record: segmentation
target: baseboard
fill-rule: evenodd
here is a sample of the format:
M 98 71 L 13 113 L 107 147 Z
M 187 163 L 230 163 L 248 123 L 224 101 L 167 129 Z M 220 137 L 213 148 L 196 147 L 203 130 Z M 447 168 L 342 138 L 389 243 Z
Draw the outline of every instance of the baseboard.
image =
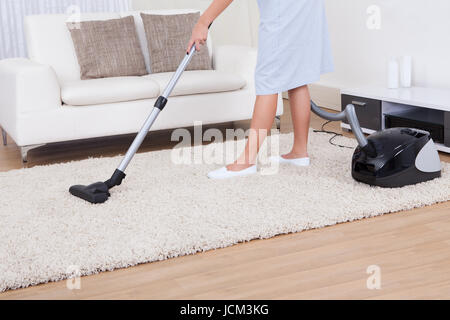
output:
M 312 100 L 318 105 L 322 107 L 326 107 L 333 110 L 341 111 L 341 94 L 340 89 L 334 87 L 330 87 L 322 85 L 315 84 L 311 84 L 309 87 Z M 288 95 L 286 91 L 283 95 L 283 98 L 288 99 Z

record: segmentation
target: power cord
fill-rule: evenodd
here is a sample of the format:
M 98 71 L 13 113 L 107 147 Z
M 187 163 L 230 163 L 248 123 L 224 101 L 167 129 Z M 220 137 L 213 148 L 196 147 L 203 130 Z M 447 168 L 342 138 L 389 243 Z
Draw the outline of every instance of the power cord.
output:
M 325 130 L 325 126 L 332 122 L 333 121 L 326 121 L 322 126 L 320 130 L 313 130 L 313 132 L 317 133 L 321 133 L 332 134 L 333 136 L 329 139 L 329 143 L 334 146 L 342 148 L 354 149 L 354 147 L 351 147 L 339 144 L 332 142 L 338 137 L 344 136 L 341 134 L 333 131 Z

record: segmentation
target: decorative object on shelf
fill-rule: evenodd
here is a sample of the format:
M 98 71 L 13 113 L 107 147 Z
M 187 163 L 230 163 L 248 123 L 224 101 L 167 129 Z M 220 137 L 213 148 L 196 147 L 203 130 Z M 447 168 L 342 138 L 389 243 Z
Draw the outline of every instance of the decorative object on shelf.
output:
M 392 58 L 389 60 L 388 67 L 388 88 L 391 89 L 395 89 L 399 88 L 399 64 L 396 58 Z
M 404 56 L 402 57 L 401 66 L 401 77 L 400 75 L 401 81 L 401 86 L 405 88 L 410 88 L 412 85 L 412 57 L 410 56 Z
M 27 54 L 23 29 L 23 18 L 28 15 L 41 14 L 51 14 L 60 13 L 75 14 L 83 12 L 117 12 L 130 11 L 130 0 L 23 0 L 19 1 L 15 0 L 0 0 L 0 7 L 0 35 L 0 59 L 20 57 L 26 57 Z

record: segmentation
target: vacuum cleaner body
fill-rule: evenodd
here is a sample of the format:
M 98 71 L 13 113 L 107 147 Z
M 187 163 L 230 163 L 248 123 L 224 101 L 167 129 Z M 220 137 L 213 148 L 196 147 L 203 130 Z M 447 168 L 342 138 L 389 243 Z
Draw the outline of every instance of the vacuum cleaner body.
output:
M 355 180 L 371 185 L 388 188 L 396 188 L 419 183 L 435 179 L 441 177 L 441 164 L 438 152 L 435 145 L 428 132 L 420 130 L 407 128 L 391 128 L 370 135 L 367 139 L 369 143 L 375 150 L 375 155 L 368 155 L 363 148 L 359 147 L 355 150 L 352 161 L 352 175 Z
M 390 128 L 373 134 L 368 137 L 364 135 L 357 117 L 354 105 L 350 103 L 341 113 L 330 113 L 318 107 L 315 103 L 311 102 L 312 111 L 318 116 L 331 121 L 341 121 L 346 120 L 350 125 L 352 131 L 355 136 L 359 146 L 355 150 L 352 160 L 352 177 L 357 181 L 374 186 L 389 188 L 398 188 L 431 180 L 441 177 L 441 164 L 438 152 L 429 132 L 421 130 L 408 128 Z

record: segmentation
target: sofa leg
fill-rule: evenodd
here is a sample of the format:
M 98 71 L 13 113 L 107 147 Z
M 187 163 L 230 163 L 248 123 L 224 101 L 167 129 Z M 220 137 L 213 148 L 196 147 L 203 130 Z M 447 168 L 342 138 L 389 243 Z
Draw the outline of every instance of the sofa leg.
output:
M 6 131 L 2 128 L 2 132 L 3 144 L 5 146 L 7 146 L 7 135 Z
M 28 152 L 32 150 L 40 147 L 46 145 L 44 144 L 40 144 L 36 145 L 26 146 L 20 147 L 21 156 L 23 164 L 28 162 Z

